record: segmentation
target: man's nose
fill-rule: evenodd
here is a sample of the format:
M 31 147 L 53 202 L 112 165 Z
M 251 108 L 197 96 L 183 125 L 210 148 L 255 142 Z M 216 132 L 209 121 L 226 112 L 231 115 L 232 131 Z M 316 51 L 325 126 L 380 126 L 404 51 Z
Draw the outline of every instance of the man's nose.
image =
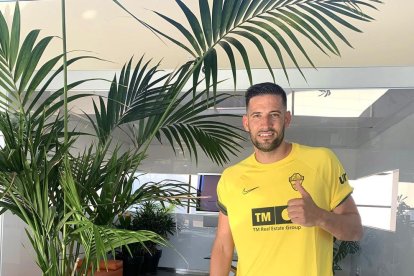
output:
M 262 119 L 262 126 L 269 126 L 273 125 L 273 121 L 271 116 L 263 116 Z

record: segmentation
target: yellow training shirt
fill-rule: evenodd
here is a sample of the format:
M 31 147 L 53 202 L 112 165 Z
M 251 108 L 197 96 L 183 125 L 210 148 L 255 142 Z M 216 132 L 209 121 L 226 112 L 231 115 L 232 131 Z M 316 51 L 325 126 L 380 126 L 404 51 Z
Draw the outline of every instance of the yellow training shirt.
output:
M 332 275 L 333 241 L 332 235 L 318 227 L 305 227 L 291 223 L 288 217 L 286 208 L 288 200 L 302 197 L 292 184 L 299 180 L 319 207 L 331 211 L 343 201 L 352 191 L 343 168 L 333 152 L 325 148 L 314 148 L 292 143 L 292 149 L 289 155 L 281 161 L 269 164 L 261 164 L 256 161 L 254 154 L 234 166 L 227 168 L 223 173 L 217 188 L 219 209 L 228 217 L 238 256 L 237 276 L 327 276 Z

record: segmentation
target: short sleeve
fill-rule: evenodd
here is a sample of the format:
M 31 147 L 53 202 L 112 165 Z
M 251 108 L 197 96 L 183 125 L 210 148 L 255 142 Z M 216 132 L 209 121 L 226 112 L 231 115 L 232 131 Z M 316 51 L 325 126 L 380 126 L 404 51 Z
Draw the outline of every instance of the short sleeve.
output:
M 329 164 L 330 171 L 329 176 L 330 179 L 328 180 L 331 185 L 331 194 L 330 209 L 332 210 L 342 203 L 346 198 L 350 196 L 353 190 L 348 181 L 348 177 L 342 165 L 335 154 L 330 150 L 328 150 Z

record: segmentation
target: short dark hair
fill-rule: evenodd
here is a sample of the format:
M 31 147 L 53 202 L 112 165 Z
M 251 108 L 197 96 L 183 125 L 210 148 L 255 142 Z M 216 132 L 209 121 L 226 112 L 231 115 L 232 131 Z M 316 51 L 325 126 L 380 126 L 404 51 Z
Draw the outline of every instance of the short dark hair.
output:
M 265 83 L 260 83 L 253 85 L 246 91 L 245 96 L 246 103 L 246 107 L 247 109 L 250 99 L 253 97 L 261 95 L 274 95 L 279 96 L 282 98 L 282 102 L 285 108 L 287 107 L 287 101 L 286 92 L 278 85 L 274 83 L 268 82 L 263 82 Z

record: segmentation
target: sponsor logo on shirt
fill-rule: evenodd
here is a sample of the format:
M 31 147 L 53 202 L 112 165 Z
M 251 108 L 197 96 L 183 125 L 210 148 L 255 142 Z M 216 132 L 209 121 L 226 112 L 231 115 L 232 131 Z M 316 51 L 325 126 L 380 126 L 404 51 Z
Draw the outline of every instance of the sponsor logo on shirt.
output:
M 260 208 L 256 208 L 252 209 L 252 218 L 253 226 L 269 225 L 284 224 L 288 224 L 292 223 L 290 219 L 286 219 L 283 217 L 288 215 L 284 214 L 283 213 L 285 209 L 286 211 L 287 205 L 283 205 L 285 206 L 276 206 Z
M 249 193 L 258 188 L 260 187 L 258 186 L 248 189 L 245 188 L 242 190 L 242 194 L 245 195 Z
M 300 230 L 302 227 L 299 225 L 292 224 L 292 221 L 288 218 L 287 213 L 287 205 L 282 206 L 276 206 L 260 208 L 256 208 L 252 209 L 252 219 L 253 229 L 255 232 L 272 231 L 283 231 Z
M 339 177 L 340 184 L 344 184 L 347 180 L 347 175 L 348 174 L 344 173 Z
M 298 183 L 302 184 L 304 180 L 304 176 L 299 173 L 293 173 L 295 174 L 291 174 L 293 175 L 289 177 L 289 181 L 291 185 L 292 188 L 296 191 L 297 191 L 296 184 L 296 183 L 300 182 Z

